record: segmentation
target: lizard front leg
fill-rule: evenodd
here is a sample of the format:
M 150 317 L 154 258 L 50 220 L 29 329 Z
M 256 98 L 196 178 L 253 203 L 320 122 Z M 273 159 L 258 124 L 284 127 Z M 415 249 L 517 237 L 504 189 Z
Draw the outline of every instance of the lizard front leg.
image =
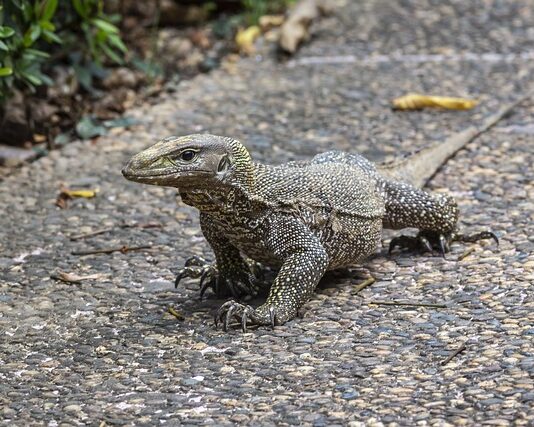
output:
M 255 282 L 255 278 L 249 266 L 236 247 L 232 245 L 213 221 L 208 214 L 200 213 L 200 223 L 201 229 L 215 255 L 216 261 L 215 265 L 211 264 L 205 264 L 204 260 L 199 257 L 193 257 L 186 261 L 186 264 L 177 276 L 175 286 L 177 286 L 180 280 L 185 277 L 200 278 L 200 293 L 201 299 L 207 289 L 211 288 L 219 298 L 230 295 L 236 298 L 241 298 L 246 295 L 257 295 L 258 287 Z
M 282 324 L 296 317 L 298 309 L 309 299 L 328 266 L 328 255 L 318 238 L 302 223 L 297 219 L 290 216 L 277 215 L 270 218 L 265 237 L 267 248 L 274 256 L 282 261 L 282 265 L 272 286 L 266 302 L 256 309 L 232 300 L 227 302 L 220 308 L 215 317 L 216 325 L 221 321 L 226 331 L 233 317 L 240 321 L 243 331 L 247 330 L 247 325 L 271 325 Z

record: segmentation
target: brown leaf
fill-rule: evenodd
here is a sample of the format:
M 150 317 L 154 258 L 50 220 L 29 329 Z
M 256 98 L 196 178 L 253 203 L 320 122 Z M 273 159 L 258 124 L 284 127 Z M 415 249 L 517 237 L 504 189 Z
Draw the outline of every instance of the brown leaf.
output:
M 96 274 L 86 275 L 82 276 L 75 273 L 71 273 L 65 272 L 61 270 L 57 270 L 51 274 L 50 278 L 70 283 L 79 283 L 85 280 L 96 280 L 105 277 L 103 274 Z
M 478 101 L 469 99 L 439 96 L 431 96 L 419 94 L 407 94 L 407 95 L 394 99 L 392 103 L 394 109 L 403 110 L 416 110 L 428 107 L 434 107 L 456 110 L 465 110 L 474 108 L 478 103 Z
M 211 45 L 211 41 L 208 34 L 206 30 L 196 30 L 191 33 L 190 38 L 191 42 L 196 46 L 201 48 L 202 49 L 208 49 Z
M 279 43 L 280 47 L 285 51 L 289 53 L 294 53 L 300 44 L 309 38 L 309 28 L 312 22 L 322 14 L 326 13 L 330 10 L 330 6 L 328 0 L 300 0 L 289 13 L 288 17 L 282 26 Z
M 61 209 L 66 209 L 68 205 L 67 202 L 68 199 L 66 197 L 62 197 L 60 193 L 60 195 L 56 200 L 55 205 Z
M 259 25 L 262 31 L 265 32 L 273 28 L 281 26 L 284 22 L 285 19 L 283 15 L 264 15 L 259 18 Z

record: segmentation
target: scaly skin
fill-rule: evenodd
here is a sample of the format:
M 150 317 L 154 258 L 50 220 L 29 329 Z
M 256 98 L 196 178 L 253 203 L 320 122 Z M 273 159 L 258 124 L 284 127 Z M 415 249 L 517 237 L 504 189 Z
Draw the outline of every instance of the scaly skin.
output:
M 196 261 L 182 269 L 176 282 L 185 276 L 203 276 L 201 294 L 209 286 L 220 295 L 232 294 L 236 299 L 257 293 L 254 277 L 243 255 L 259 263 L 279 270 L 265 303 L 255 309 L 235 300 L 225 302 L 216 316 L 216 322 L 222 322 L 225 330 L 233 319 L 238 319 L 245 331 L 249 325 L 272 325 L 281 324 L 295 317 L 299 308 L 309 299 L 325 271 L 358 263 L 374 252 L 380 243 L 382 228 L 400 229 L 408 227 L 420 229 L 419 235 L 414 238 L 403 236 L 393 239 L 390 250 L 396 246 L 419 247 L 430 250 L 436 248 L 444 253 L 452 240 L 472 241 L 478 238 L 496 237 L 491 233 L 479 234 L 475 238 L 457 234 L 458 208 L 455 201 L 447 196 L 433 195 L 417 188 L 433 175 L 445 160 L 477 135 L 491 126 L 513 107 L 515 102 L 488 119 L 480 127 L 445 141 L 446 149 L 437 145 L 419 152 L 395 165 L 375 165 L 359 155 L 332 151 L 315 156 L 311 161 L 272 166 L 254 163 L 244 145 L 234 139 L 211 135 L 193 135 L 167 138 L 134 156 L 123 170 L 124 176 L 130 180 L 147 184 L 176 187 L 185 203 L 195 207 L 201 212 L 201 228 L 215 254 L 216 266 L 201 267 Z M 436 151 L 438 159 L 432 160 L 432 150 Z M 406 177 L 405 183 L 398 177 Z

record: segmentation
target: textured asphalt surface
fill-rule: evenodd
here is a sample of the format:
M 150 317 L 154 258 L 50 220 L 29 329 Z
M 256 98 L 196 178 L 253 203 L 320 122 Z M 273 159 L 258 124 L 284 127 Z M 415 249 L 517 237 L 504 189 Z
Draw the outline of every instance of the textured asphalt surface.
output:
M 174 276 L 187 257 L 196 254 L 212 257 L 199 229 L 196 212 L 175 200 L 175 190 L 136 185 L 121 178 L 120 170 L 129 156 L 163 136 L 205 131 L 237 137 L 246 143 L 256 159 L 275 163 L 309 156 L 333 148 L 363 153 L 374 159 L 389 158 L 464 128 L 504 102 L 532 89 L 534 35 L 532 2 L 519 1 L 351 1 L 315 27 L 313 40 L 289 63 L 258 57 L 243 60 L 230 70 L 220 70 L 185 83 L 153 105 L 128 112 L 142 123 L 93 142 L 75 143 L 20 170 L 0 184 L 0 415 L 3 425 L 173 425 L 186 424 L 315 425 L 534 425 L 534 296 L 534 104 L 526 100 L 515 113 L 453 158 L 432 181 L 431 188 L 455 196 L 461 207 L 461 225 L 468 230 L 492 229 L 502 238 L 499 250 L 490 242 L 454 246 L 447 258 L 405 253 L 388 256 L 384 249 L 362 266 L 328 276 L 298 318 L 272 331 L 264 328 L 243 335 L 238 329 L 225 333 L 213 329 L 212 314 L 223 301 L 211 297 L 200 303 L 195 280 L 173 289 Z M 476 97 L 484 103 L 468 112 L 392 112 L 388 101 L 408 91 Z M 100 189 L 95 199 L 74 199 L 61 211 L 54 203 L 61 184 Z M 74 284 L 49 278 L 57 269 L 81 275 L 98 274 L 97 278 Z M 73 251 L 114 248 L 126 245 L 152 248 L 124 253 L 73 255 Z M 439 305 L 435 306 L 373 305 L 372 301 L 397 301 Z M 378 280 L 356 295 L 356 286 L 371 274 Z M 70 237 L 104 228 L 108 232 L 72 241 Z M 184 317 L 180 320 L 166 312 L 170 305 Z M 160 228 L 122 227 L 157 223 Z M 475 251 L 459 260 L 468 247 Z M 457 349 L 464 349 L 444 364 Z

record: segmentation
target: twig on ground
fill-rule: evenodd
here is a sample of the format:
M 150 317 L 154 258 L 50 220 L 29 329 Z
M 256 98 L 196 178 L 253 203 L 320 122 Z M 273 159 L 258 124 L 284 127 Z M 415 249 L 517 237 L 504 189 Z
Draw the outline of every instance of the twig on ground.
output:
M 456 350 L 455 350 L 443 361 L 441 363 L 442 366 L 446 365 L 454 358 L 459 354 L 465 350 L 466 350 L 466 343 L 464 340 Z
M 365 280 L 354 288 L 353 295 L 355 295 L 362 291 L 362 290 L 375 283 L 376 279 L 373 277 L 369 277 L 369 278 Z
M 71 241 L 79 240 L 84 238 L 91 237 L 102 234 L 108 232 L 113 231 L 115 227 L 105 227 L 107 228 L 98 229 L 91 232 L 74 235 L 70 237 Z M 121 228 L 139 228 L 143 229 L 154 228 L 161 228 L 163 224 L 157 223 L 145 223 L 141 224 L 123 224 L 116 227 Z
M 70 239 L 72 241 L 94 236 L 108 232 L 113 230 L 113 228 L 109 227 L 107 227 L 90 232 L 71 236 Z
M 145 245 L 143 246 L 134 246 L 132 247 L 124 246 L 116 248 L 103 249 L 83 251 L 73 251 L 71 255 L 80 255 L 78 256 L 97 254 L 110 254 L 116 252 L 126 253 L 130 251 L 141 250 L 153 248 L 153 245 Z
M 367 304 L 383 305 L 398 306 L 419 306 L 424 307 L 443 308 L 447 308 L 447 305 L 443 304 L 431 303 L 408 302 L 396 301 L 376 301 L 372 300 L 374 301 L 368 301 Z
M 460 261 L 462 260 L 474 252 L 475 252 L 475 247 L 471 247 L 466 250 L 459 256 L 457 260 Z

